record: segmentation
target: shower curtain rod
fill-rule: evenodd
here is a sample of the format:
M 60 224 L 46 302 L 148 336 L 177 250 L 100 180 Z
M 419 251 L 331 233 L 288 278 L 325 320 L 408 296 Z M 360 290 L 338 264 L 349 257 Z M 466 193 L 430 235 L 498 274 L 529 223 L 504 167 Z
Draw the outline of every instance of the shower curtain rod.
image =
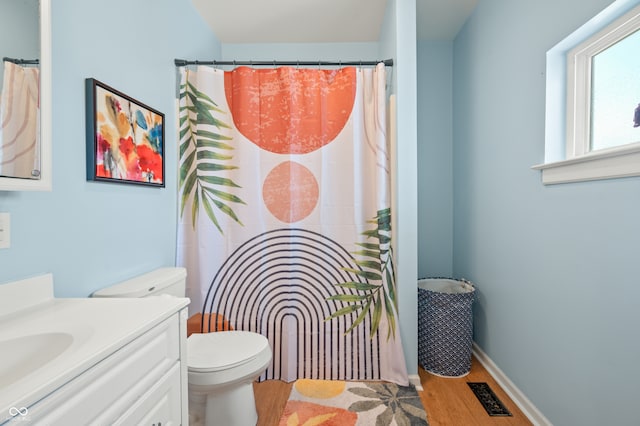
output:
M 9 62 L 20 65 L 38 65 L 40 60 L 36 59 L 29 60 L 23 59 L 19 59 L 7 57 L 3 57 L 3 61 L 5 62 Z
M 175 59 L 174 62 L 177 67 L 192 65 L 230 65 L 237 66 L 241 65 L 256 66 L 372 66 L 382 62 L 386 66 L 393 66 L 393 59 L 380 60 L 374 61 L 291 61 L 219 61 L 215 60 L 211 61 L 189 61 L 181 59 Z

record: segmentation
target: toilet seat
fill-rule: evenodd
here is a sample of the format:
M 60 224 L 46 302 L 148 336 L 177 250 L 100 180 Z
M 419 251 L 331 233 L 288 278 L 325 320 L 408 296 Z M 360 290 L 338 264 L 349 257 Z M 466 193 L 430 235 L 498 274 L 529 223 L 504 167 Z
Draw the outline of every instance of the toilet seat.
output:
M 222 331 L 207 333 L 193 333 L 187 340 L 187 346 L 188 370 L 192 372 L 203 373 L 227 370 L 250 362 L 255 359 L 265 351 L 270 349 L 268 340 L 263 336 L 257 333 L 244 331 Z

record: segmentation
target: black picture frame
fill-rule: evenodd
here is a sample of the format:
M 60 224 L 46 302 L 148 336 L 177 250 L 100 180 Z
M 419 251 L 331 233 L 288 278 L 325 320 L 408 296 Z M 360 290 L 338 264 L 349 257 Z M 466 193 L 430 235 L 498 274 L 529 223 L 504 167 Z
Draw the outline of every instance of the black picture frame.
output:
M 86 102 L 86 172 L 88 181 L 134 184 L 158 187 L 165 187 L 165 117 L 163 113 L 93 78 L 87 78 L 85 82 Z

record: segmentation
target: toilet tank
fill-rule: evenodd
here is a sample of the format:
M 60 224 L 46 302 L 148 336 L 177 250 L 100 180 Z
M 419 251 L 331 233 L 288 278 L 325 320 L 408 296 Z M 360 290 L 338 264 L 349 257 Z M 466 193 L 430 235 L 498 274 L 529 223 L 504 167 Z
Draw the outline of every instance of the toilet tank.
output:
M 186 269 L 181 267 L 164 267 L 96 291 L 90 297 L 132 298 L 137 298 L 150 296 L 169 295 L 179 297 L 185 297 L 186 287 Z

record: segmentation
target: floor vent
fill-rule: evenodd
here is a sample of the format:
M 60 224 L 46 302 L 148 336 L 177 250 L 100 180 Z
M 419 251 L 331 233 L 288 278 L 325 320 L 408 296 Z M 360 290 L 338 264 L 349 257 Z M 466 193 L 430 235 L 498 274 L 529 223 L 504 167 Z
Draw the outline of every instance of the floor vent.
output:
M 487 412 L 489 416 L 512 416 L 512 415 L 495 394 L 486 382 L 469 382 L 467 383 L 475 395 Z

